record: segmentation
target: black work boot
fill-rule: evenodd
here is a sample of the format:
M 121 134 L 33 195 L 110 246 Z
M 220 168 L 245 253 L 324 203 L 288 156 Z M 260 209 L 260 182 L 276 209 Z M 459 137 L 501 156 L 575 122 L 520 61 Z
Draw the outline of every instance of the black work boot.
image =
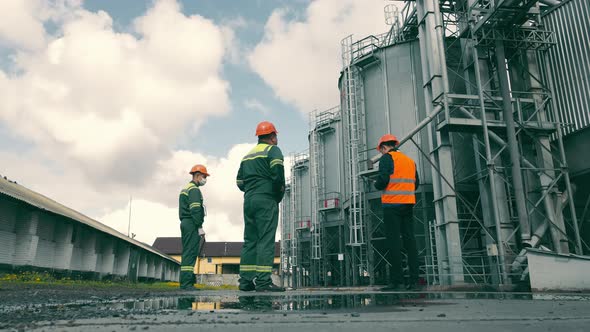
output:
M 239 289 L 240 291 L 251 292 L 249 291 L 254 291 L 256 288 L 254 282 L 250 281 L 249 283 L 244 285 L 240 284 Z
M 278 286 L 272 283 L 270 283 L 270 284 L 262 286 L 256 288 L 256 292 L 285 292 L 286 289 L 283 287 Z

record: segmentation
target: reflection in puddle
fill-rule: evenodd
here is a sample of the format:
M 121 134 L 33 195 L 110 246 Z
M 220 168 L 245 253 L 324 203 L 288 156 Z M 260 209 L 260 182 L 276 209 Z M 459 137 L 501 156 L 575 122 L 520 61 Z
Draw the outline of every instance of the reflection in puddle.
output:
M 479 299 L 504 300 L 568 300 L 585 301 L 590 300 L 588 296 L 578 295 L 539 294 L 519 293 L 389 293 L 374 293 L 370 294 L 289 295 L 289 294 L 259 296 L 255 295 L 233 296 L 203 296 L 159 298 L 116 303 L 104 303 L 98 305 L 111 309 L 144 310 L 157 310 L 166 309 L 204 311 L 309 311 L 348 311 L 352 309 L 359 312 L 366 311 L 374 312 L 385 311 L 404 311 L 404 307 L 442 305 L 449 304 L 443 300 Z
M 293 311 L 304 311 L 333 312 L 354 310 L 360 312 L 380 312 L 403 311 L 407 307 L 420 307 L 449 304 L 464 300 L 476 299 L 481 300 L 516 300 L 567 301 L 590 301 L 590 294 L 512 293 L 472 292 L 391 293 L 361 293 L 357 294 L 345 293 L 317 294 L 309 293 L 303 294 L 299 293 L 291 294 L 286 293 L 259 295 L 253 294 L 197 295 L 189 297 L 162 297 L 136 300 L 132 299 L 112 302 L 89 301 L 64 304 L 44 304 L 43 307 L 98 308 L 113 311 L 187 310 L 200 311 L 280 311 L 284 312 Z M 2 307 L 0 303 L 0 314 L 25 308 L 20 306 Z M 29 309 L 41 306 L 33 305 Z
M 182 310 L 209 311 L 213 310 L 276 311 L 333 311 L 353 309 L 360 311 L 366 309 L 370 311 L 377 311 L 381 308 L 388 311 L 399 310 L 404 306 L 418 305 L 423 306 L 433 304 L 420 297 L 410 298 L 403 298 L 390 294 L 378 294 L 362 295 L 330 295 L 260 296 L 251 295 L 245 296 L 221 297 L 202 297 L 160 298 L 118 303 L 110 303 L 101 305 L 112 309 L 147 310 L 173 309 Z M 445 303 L 436 303 L 440 305 Z

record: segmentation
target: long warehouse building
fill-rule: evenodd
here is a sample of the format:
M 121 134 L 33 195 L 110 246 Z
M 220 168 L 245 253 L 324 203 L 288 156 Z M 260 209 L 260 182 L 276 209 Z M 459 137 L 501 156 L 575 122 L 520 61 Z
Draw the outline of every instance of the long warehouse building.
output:
M 6 179 L 0 179 L 0 268 L 5 270 L 24 269 L 36 269 L 65 274 L 76 274 L 85 278 L 99 279 L 104 278 L 119 278 L 135 281 L 149 281 L 153 280 L 170 281 L 177 281 L 179 276 L 179 263 L 171 257 L 145 244 L 130 238 L 105 225 L 25 187 Z

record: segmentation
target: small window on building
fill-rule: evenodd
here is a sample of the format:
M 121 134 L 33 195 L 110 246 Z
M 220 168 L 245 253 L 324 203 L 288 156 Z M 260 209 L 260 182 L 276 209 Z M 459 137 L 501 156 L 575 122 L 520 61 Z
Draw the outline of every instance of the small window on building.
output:
M 207 258 L 207 263 L 212 263 L 212 258 L 210 257 Z

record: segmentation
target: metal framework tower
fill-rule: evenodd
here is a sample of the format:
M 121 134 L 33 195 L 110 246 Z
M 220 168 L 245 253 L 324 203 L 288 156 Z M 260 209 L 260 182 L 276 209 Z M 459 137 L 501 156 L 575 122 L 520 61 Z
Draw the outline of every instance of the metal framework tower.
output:
M 554 43 L 551 32 L 545 29 L 541 17 L 542 6 L 538 1 L 498 0 L 441 1 L 435 0 L 416 0 L 415 6 L 401 28 L 405 38 L 410 38 L 416 29 L 420 41 L 425 94 L 432 102 L 427 105 L 428 117 L 402 141 L 408 140 L 425 126 L 428 130 L 430 145 L 429 159 L 432 166 L 436 209 L 435 240 L 439 283 L 457 283 L 470 273 L 470 265 L 463 251 L 466 247 L 465 233 L 459 230 L 466 220 L 460 217 L 460 212 L 477 223 L 486 241 L 488 262 L 483 264 L 482 273 L 495 275 L 495 284 L 510 283 L 518 265 L 523 259 L 516 254 L 520 248 L 538 245 L 546 230 L 550 228 L 553 249 L 560 253 L 568 252 L 568 243 L 579 252 L 581 248 L 572 197 L 560 134 L 561 123 L 557 122 L 551 96 L 552 79 L 545 67 L 546 50 Z M 457 189 L 460 181 L 453 178 L 453 157 L 451 148 L 454 137 L 472 135 L 478 169 L 474 177 L 478 179 L 480 197 L 476 206 Z M 570 208 L 573 236 L 569 240 L 566 232 L 563 209 L 567 204 Z M 406 1 L 407 8 L 415 5 Z M 562 181 L 563 191 L 557 187 Z

